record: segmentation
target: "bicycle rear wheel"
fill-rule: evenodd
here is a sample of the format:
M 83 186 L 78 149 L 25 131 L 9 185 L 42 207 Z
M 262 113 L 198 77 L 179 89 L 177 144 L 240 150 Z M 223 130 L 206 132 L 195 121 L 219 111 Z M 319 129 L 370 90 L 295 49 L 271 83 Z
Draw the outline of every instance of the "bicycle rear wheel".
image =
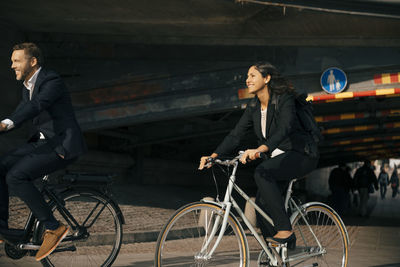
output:
M 53 202 L 52 208 L 54 212 L 54 216 L 62 223 L 70 227 L 68 235 L 60 244 L 53 253 L 41 261 L 44 266 L 111 266 L 118 254 L 122 243 L 122 221 L 118 214 L 118 211 L 110 200 L 99 192 L 91 190 L 81 189 L 66 191 L 62 198 L 65 202 L 65 207 L 71 214 L 78 224 L 73 223 L 68 223 L 56 208 L 56 206 Z
M 233 216 L 229 216 L 223 237 L 216 249 L 210 258 L 206 257 L 216 241 L 221 229 L 222 221 L 225 211 L 215 204 L 197 202 L 182 207 L 171 217 L 159 235 L 157 243 L 155 259 L 155 266 L 239 266 L 243 267 L 248 266 L 249 258 L 248 247 L 246 237 L 241 226 Z M 214 237 L 211 233 L 214 226 L 217 231 Z M 207 240 L 210 241 L 207 246 Z
M 349 245 L 348 235 L 345 226 L 340 218 L 333 209 L 328 206 L 323 204 L 316 203 L 307 206 L 307 204 L 299 208 L 304 211 L 304 215 L 306 222 L 299 213 L 293 221 L 292 226 L 297 238 L 296 247 L 296 251 L 289 251 L 289 257 L 294 257 L 294 254 L 307 256 L 319 254 L 316 257 L 307 257 L 291 262 L 291 265 L 300 266 L 338 267 L 347 267 L 348 257 L 348 243 Z M 308 226 L 307 227 L 307 222 L 323 248 L 321 249 L 319 246 Z

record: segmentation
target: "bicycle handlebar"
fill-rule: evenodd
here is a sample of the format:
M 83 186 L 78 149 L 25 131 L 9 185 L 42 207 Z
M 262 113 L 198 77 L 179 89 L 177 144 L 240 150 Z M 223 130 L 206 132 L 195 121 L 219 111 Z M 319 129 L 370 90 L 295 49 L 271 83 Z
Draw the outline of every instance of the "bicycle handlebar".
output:
M 216 163 L 217 164 L 227 166 L 231 166 L 235 165 L 235 164 L 241 157 L 244 153 L 244 151 L 239 151 L 237 156 L 231 159 L 221 160 L 223 159 L 214 158 L 210 157 L 208 158 L 208 162 L 206 165 L 206 167 L 210 166 Z
M 233 166 L 241 157 L 245 152 L 243 151 L 239 151 L 237 156 L 231 159 L 222 160 L 222 159 L 215 158 L 209 157 L 207 161 L 209 162 L 204 166 L 206 167 L 211 166 L 216 163 L 220 165 L 229 166 Z M 259 152 L 259 157 L 257 158 L 265 159 L 267 158 L 267 154 L 262 152 Z

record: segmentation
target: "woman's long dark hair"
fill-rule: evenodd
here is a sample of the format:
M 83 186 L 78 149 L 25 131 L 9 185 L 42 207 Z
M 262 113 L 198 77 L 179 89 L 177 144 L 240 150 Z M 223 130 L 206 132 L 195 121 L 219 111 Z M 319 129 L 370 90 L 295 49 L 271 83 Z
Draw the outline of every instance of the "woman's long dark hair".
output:
M 295 90 L 291 82 L 281 75 L 275 66 L 267 62 L 259 62 L 253 65 L 253 66 L 261 73 L 263 77 L 267 77 L 269 74 L 271 77 L 271 79 L 268 84 L 268 90 L 269 88 L 271 94 L 275 94 L 280 95 L 286 93 L 290 93 L 295 94 Z

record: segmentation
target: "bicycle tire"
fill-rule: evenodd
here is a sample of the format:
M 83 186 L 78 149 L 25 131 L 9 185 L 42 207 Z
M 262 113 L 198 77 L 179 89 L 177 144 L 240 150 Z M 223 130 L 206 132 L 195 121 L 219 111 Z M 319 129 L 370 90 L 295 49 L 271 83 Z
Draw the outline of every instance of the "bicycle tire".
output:
M 51 207 L 57 220 L 65 225 L 69 225 L 70 229 L 68 235 L 60 244 L 53 253 L 41 261 L 42 265 L 47 267 L 60 266 L 110 266 L 115 260 L 118 255 L 122 242 L 122 220 L 118 213 L 119 209 L 116 208 L 113 203 L 108 197 L 101 193 L 91 189 L 81 188 L 77 188 L 64 192 L 61 198 L 65 201 L 65 206 L 78 223 L 81 230 L 73 229 L 72 224 L 67 223 L 56 208 L 56 203 L 51 203 Z M 76 240 L 67 240 L 80 233 L 85 233 L 83 238 Z M 42 225 L 37 229 L 41 234 L 44 230 Z
M 347 267 L 348 261 L 349 240 L 346 228 L 339 215 L 330 207 L 321 203 L 310 203 L 302 206 L 300 208 L 303 212 L 303 214 L 326 253 L 316 256 L 292 262 L 291 265 L 300 266 L 339 267 Z M 316 241 L 300 213 L 293 219 L 292 226 L 297 238 L 296 249 L 294 252 L 290 252 L 289 255 L 299 253 L 316 253 L 321 252 Z
M 201 258 L 200 250 L 206 239 L 210 233 L 216 219 L 219 218 L 221 222 L 225 211 L 219 206 L 213 203 L 201 202 L 196 202 L 184 206 L 177 210 L 168 221 L 160 233 L 157 241 L 155 257 L 155 266 L 227 266 L 228 263 L 235 263 L 235 266 L 247 267 L 249 263 L 249 253 L 247 241 L 245 234 L 241 226 L 232 214 L 228 217 L 227 226 L 224 235 L 215 251 L 210 259 Z M 219 222 L 217 233 L 212 240 L 206 249 L 207 253 L 213 246 L 218 235 L 221 224 Z

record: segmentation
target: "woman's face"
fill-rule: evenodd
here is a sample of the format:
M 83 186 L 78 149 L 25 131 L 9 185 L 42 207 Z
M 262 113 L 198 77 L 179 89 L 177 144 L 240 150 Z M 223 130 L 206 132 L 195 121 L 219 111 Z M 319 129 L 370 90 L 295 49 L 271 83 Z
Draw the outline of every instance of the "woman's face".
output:
M 250 93 L 254 94 L 261 90 L 265 88 L 270 76 L 268 74 L 268 77 L 263 77 L 261 73 L 253 66 L 249 68 L 249 70 L 247 76 L 246 84 L 249 90 L 249 94 Z

